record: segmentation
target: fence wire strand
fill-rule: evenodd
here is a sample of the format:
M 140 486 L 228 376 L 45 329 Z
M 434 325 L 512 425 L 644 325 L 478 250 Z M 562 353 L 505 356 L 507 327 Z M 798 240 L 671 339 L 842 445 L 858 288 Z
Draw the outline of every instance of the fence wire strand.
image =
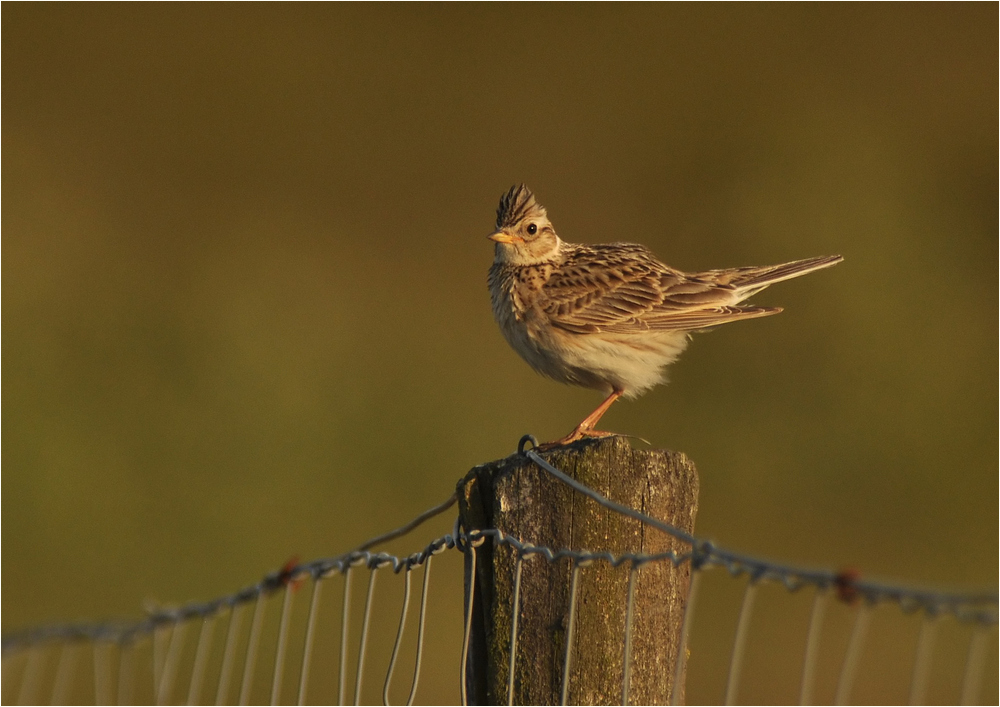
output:
M 371 568 L 365 602 L 360 635 L 360 641 L 356 673 L 353 705 L 360 705 L 360 701 L 370 623 L 371 611 L 378 566 Z
M 629 705 L 629 697 L 631 662 L 632 636 L 636 577 L 639 569 L 634 562 L 629 566 L 629 571 L 626 600 L 623 657 L 622 705 Z
M 857 610 L 855 619 L 839 678 L 834 701 L 835 705 L 844 705 L 848 704 L 863 650 L 873 605 L 865 601 Z
M 807 633 L 800 687 L 799 705 L 811 705 L 818 653 L 819 643 L 824 615 L 829 600 L 830 590 L 826 588 L 817 588 L 813 601 Z
M 346 664 L 348 639 L 351 584 L 351 567 L 349 563 L 344 570 L 344 588 L 342 602 L 341 633 L 340 648 L 338 666 L 338 705 L 344 705 L 346 692 Z
M 578 585 L 580 566 L 579 562 L 574 562 L 572 566 L 570 586 L 570 594 L 567 625 L 565 636 L 565 655 L 564 659 L 561 689 L 561 705 L 568 705 L 568 700 L 575 633 L 575 627 L 577 611 Z
M 187 622 L 177 621 L 173 627 L 161 675 L 161 681 L 157 698 L 157 704 L 169 704 L 177 671 L 178 663 L 187 625 Z
M 924 704 L 932 658 L 934 642 L 938 625 L 936 616 L 926 613 L 921 624 L 912 674 L 909 701 L 909 705 L 917 705 Z
M 406 704 L 410 706 L 414 704 L 421 669 L 425 634 L 427 602 L 432 556 L 428 556 L 423 567 L 423 576 L 421 596 L 421 602 L 418 621 L 417 642 L 414 663 L 414 670 L 411 685 Z
M 133 703 L 132 692 L 134 681 L 134 676 L 133 672 L 135 663 L 135 643 L 121 644 L 119 671 L 117 690 L 117 705 L 129 705 Z
M 263 612 L 266 602 L 266 598 L 263 592 L 258 592 L 255 599 L 253 618 L 251 622 L 250 633 L 246 650 L 242 674 L 242 678 L 238 701 L 241 706 L 249 704 L 249 700 L 255 671 L 257 655 L 261 637 L 263 618 Z
M 523 565 L 523 558 L 519 557 L 515 560 L 515 568 L 512 595 L 512 604 L 510 642 L 508 665 L 507 704 L 513 706 L 517 647 L 518 628 L 520 612 L 520 594 Z
M 284 591 L 279 626 L 278 640 L 273 673 L 270 705 L 280 705 L 280 697 L 284 674 L 285 657 L 287 649 L 289 625 L 293 600 L 296 588 L 290 584 L 286 584 Z
M 60 659 L 53 685 L 51 704 L 56 705 L 67 704 L 72 677 L 79 645 L 75 643 L 65 643 L 61 652 Z
M 396 636 L 387 670 L 382 693 L 383 705 L 390 705 L 389 693 L 393 674 L 398 656 L 404 633 L 407 615 L 409 609 L 411 586 L 411 569 L 404 570 L 404 596 Z
M 303 651 L 303 655 L 300 670 L 300 675 L 296 705 L 304 705 L 306 697 L 314 642 L 316 621 L 323 582 L 321 577 L 313 576 L 313 589 L 311 595 Z
M 978 694 L 983 672 L 984 671 L 988 636 L 991 628 L 984 626 L 979 626 L 974 629 L 970 642 L 963 678 L 960 705 L 971 705 L 978 703 Z
M 219 680 L 217 687 L 216 700 L 216 705 L 225 705 L 229 690 L 235 658 L 237 636 L 240 626 L 244 609 L 243 604 L 230 607 L 229 623 L 227 629 L 227 634 Z
M 736 704 L 736 700 L 751 616 L 758 587 L 756 579 L 751 578 L 745 589 L 738 617 L 736 631 L 734 638 L 726 686 L 725 699 L 725 705 L 731 705 Z
M 507 703 L 514 704 L 523 562 L 539 555 L 549 564 L 568 560 L 571 574 L 560 692 L 564 705 L 570 696 L 580 572 L 597 561 L 616 567 L 628 563 L 628 589 L 625 601 L 621 701 L 628 705 L 634 623 L 635 586 L 642 564 L 661 562 L 691 565 L 690 584 L 683 614 L 670 703 L 682 702 L 690 636 L 700 579 L 706 568 L 723 567 L 734 577 L 748 575 L 735 632 L 725 694 L 727 704 L 736 700 L 755 595 L 760 582 L 775 582 L 793 592 L 807 585 L 816 588 L 805 641 L 799 697 L 803 705 L 812 701 L 823 618 L 831 597 L 856 605 L 855 619 L 837 682 L 835 704 L 848 702 L 861 661 L 873 607 L 892 602 L 906 612 L 922 611 L 923 618 L 914 658 L 909 697 L 911 705 L 922 702 L 926 694 L 936 631 L 941 617 L 949 616 L 973 626 L 961 684 L 961 703 L 977 701 L 992 632 L 997 623 L 998 594 L 987 592 L 943 592 L 870 581 L 849 573 L 789 566 L 726 549 L 602 496 L 554 467 L 535 450 L 533 437 L 522 438 L 518 451 L 543 470 L 603 506 L 680 540 L 688 549 L 648 555 L 553 548 L 526 543 L 497 528 L 467 530 L 459 526 L 406 558 L 370 550 L 376 545 L 401 536 L 455 504 L 456 494 L 396 529 L 364 543 L 349 553 L 288 568 L 267 575 L 257 584 L 212 601 L 152 610 L 141 621 L 56 625 L 3 636 L 4 683 L 19 666 L 17 703 L 37 702 L 44 672 L 51 671 L 51 703 L 66 703 L 72 691 L 80 647 L 88 641 L 93 654 L 94 696 L 99 703 L 132 703 L 139 644 L 148 640 L 153 700 L 161 704 L 173 700 L 187 626 L 200 622 L 188 687 L 183 696 L 190 705 L 201 701 L 213 635 L 220 616 L 227 611 L 229 615 L 214 701 L 221 705 L 229 701 L 244 611 L 254 605 L 244 656 L 238 698 L 239 705 L 250 702 L 263 628 L 265 607 L 271 595 L 283 591 L 270 692 L 272 705 L 281 700 L 295 587 L 304 577 L 313 580 L 296 699 L 298 705 L 306 702 L 322 584 L 326 578 L 339 573 L 344 581 L 337 677 L 337 704 L 345 703 L 353 567 L 364 567 L 370 572 L 360 629 L 353 696 L 354 705 L 361 701 L 376 575 L 382 567 L 403 575 L 404 596 L 382 693 L 383 702 L 389 705 L 391 684 L 403 642 L 410 603 L 412 571 L 422 565 L 423 575 L 413 673 L 406 704 L 414 704 L 421 671 L 431 557 L 457 548 L 467 556 L 460 685 L 461 704 L 469 704 L 470 656 L 478 548 L 487 542 L 511 551 L 515 562 L 506 682 Z

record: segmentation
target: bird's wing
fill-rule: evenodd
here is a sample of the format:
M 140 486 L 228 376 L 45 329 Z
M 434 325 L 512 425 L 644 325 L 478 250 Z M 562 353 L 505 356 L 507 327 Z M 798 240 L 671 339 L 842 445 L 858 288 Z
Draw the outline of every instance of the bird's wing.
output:
M 636 333 L 644 331 L 688 331 L 706 328 L 735 320 L 765 316 L 776 313 L 781 309 L 736 306 L 740 299 L 737 287 L 718 278 L 717 273 L 690 275 L 661 264 L 644 246 L 631 244 L 612 244 L 604 246 L 579 246 L 570 253 L 564 263 L 552 273 L 544 286 L 543 309 L 553 325 L 572 333 Z

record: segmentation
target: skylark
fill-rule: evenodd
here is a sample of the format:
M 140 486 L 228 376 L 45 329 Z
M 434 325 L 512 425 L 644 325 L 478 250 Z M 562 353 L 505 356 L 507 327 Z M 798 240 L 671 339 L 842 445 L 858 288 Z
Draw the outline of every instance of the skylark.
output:
M 688 274 L 663 264 L 644 245 L 626 243 L 586 245 L 563 242 L 533 194 L 524 184 L 512 187 L 499 201 L 495 231 L 488 237 L 495 242 L 495 257 L 488 279 L 494 317 L 508 343 L 536 371 L 557 381 L 603 391 L 608 397 L 565 438 L 541 446 L 548 448 L 587 438 L 613 435 L 594 429 L 601 417 L 619 397 L 633 398 L 664 381 L 664 369 L 686 349 L 691 333 L 729 322 L 772 315 L 782 308 L 741 305 L 743 301 L 774 283 L 834 265 L 843 259 L 838 255 L 818 257 L 773 266 L 732 268 Z

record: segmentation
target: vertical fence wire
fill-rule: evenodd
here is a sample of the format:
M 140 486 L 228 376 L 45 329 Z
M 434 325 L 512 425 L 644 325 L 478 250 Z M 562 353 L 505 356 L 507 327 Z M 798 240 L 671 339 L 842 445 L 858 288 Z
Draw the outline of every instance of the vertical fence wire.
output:
M 37 689 L 44 662 L 44 645 L 35 645 L 25 651 L 25 664 L 20 677 L 20 683 L 16 692 L 17 696 L 16 703 L 22 705 L 35 703 Z M 4 656 L 3 684 L 7 686 L 11 685 L 13 680 L 11 667 L 14 660 L 13 656 Z
M 460 664 L 461 677 L 460 686 L 461 705 L 468 705 L 467 678 L 468 658 L 471 630 L 474 597 L 475 593 L 477 556 L 476 547 L 468 542 L 467 549 L 470 559 L 469 579 L 465 588 L 465 605 L 466 611 L 463 632 L 462 650 Z
M 305 702 L 314 643 L 316 621 L 323 579 L 320 575 L 313 575 L 313 588 L 311 596 L 304 643 L 297 698 L 297 705 L 304 706 Z
M 75 642 L 69 642 L 63 645 L 54 680 L 50 703 L 54 705 L 66 704 L 72 683 L 72 678 L 75 666 L 77 652 L 79 647 Z
M 117 705 L 129 705 L 134 703 L 133 697 L 134 675 L 136 643 L 132 640 L 125 640 L 120 643 L 119 671 L 117 689 Z
M 407 615 L 409 607 L 411 588 L 411 569 L 408 565 L 404 570 L 404 596 L 395 641 L 392 650 L 388 667 L 386 673 L 382 694 L 383 705 L 389 705 L 389 693 L 393 674 L 398 656 L 404 633 Z
M 230 613 L 225 644 L 216 695 L 216 705 L 226 705 L 235 660 L 236 642 L 242 618 L 244 608 L 243 604 L 230 607 Z
M 807 634 L 800 685 L 799 705 L 806 705 L 812 704 L 812 700 L 820 637 L 825 610 L 829 600 L 830 592 L 828 588 L 819 587 L 814 595 Z
M 168 641 L 166 634 L 169 629 L 165 626 L 159 626 L 152 632 L 152 657 L 153 679 L 153 701 L 155 702 L 158 696 L 161 682 L 163 665 L 166 658 L 165 654 L 166 650 L 164 643 Z
M 22 651 L 13 650 L 8 653 L 4 652 L 0 661 L 0 687 L 5 688 L 10 692 L 14 691 L 12 685 L 14 669 L 13 665 Z M 0 699 L 4 705 L 9 701 L 5 699 L 1 689 L 0 690 Z
M 681 635 L 674 670 L 674 677 L 671 685 L 670 706 L 679 705 L 683 691 L 682 685 L 685 681 L 689 638 L 694 616 L 694 609 L 702 572 L 696 564 L 692 561 L 688 594 L 682 622 Z
M 279 705 L 284 673 L 285 656 L 287 651 L 288 631 L 295 588 L 296 587 L 288 581 L 285 585 L 280 618 L 271 689 L 270 705 Z
M 95 705 L 108 705 L 112 703 L 111 692 L 111 667 L 110 658 L 111 644 L 106 641 L 94 641 L 93 648 L 94 687 Z
M 263 591 L 258 591 L 256 598 L 245 657 L 241 685 L 238 702 L 242 706 L 248 704 L 252 686 L 263 621 L 263 613 L 266 602 L 266 597 Z
M 513 585 L 513 590 L 511 616 L 511 625 L 509 645 L 507 699 L 507 705 L 513 705 L 518 628 L 520 609 L 520 593 L 523 563 L 524 559 L 519 553 L 516 558 Z
M 418 621 L 417 642 L 413 677 L 406 704 L 409 706 L 414 704 L 420 673 L 424 641 L 426 612 L 432 555 L 427 555 L 424 565 L 421 598 L 421 602 Z
M 92 650 L 94 701 L 104 704 L 131 702 L 135 675 L 147 680 L 148 665 L 152 666 L 153 700 L 162 705 L 173 701 L 188 623 L 202 617 L 185 698 L 190 705 L 200 701 L 216 619 L 202 607 L 230 606 L 230 614 L 215 702 L 228 703 L 243 613 L 254 603 L 238 698 L 242 706 L 250 701 L 269 594 L 282 586 L 270 575 L 261 584 L 212 605 L 192 605 L 154 613 L 135 626 L 115 624 L 56 627 L 14 637 L 4 661 L 5 682 L 11 687 L 7 695 L 23 703 L 36 702 L 49 668 L 46 661 L 58 659 L 51 682 L 53 703 L 64 702 L 90 685 L 74 679 L 74 667 L 82 645 Z M 995 598 L 987 593 L 950 595 L 906 588 L 898 589 L 853 580 L 849 587 L 864 598 L 858 605 L 836 685 L 835 704 L 848 703 L 862 662 L 874 606 L 895 602 L 907 611 L 916 604 L 925 608 L 913 660 L 908 696 L 909 704 L 922 704 L 926 698 L 941 615 L 977 623 L 972 632 L 962 680 L 961 703 L 976 702 L 996 621 Z M 463 705 L 469 702 L 471 686 L 470 668 L 478 557 L 477 548 L 490 537 L 516 550 L 512 598 L 509 651 L 507 662 L 507 703 L 514 704 L 519 623 L 522 603 L 523 560 L 540 553 L 550 563 L 570 558 L 571 574 L 559 703 L 568 703 L 575 656 L 579 665 L 577 628 L 580 570 L 603 555 L 548 548 L 538 552 L 495 529 L 439 538 L 422 556 L 424 568 L 414 670 L 406 704 L 413 704 L 421 671 L 431 554 L 458 546 L 467 554 L 460 685 Z M 833 590 L 823 572 L 793 574 L 789 567 L 756 565 L 699 542 L 692 552 L 690 584 L 684 608 L 670 697 L 671 705 L 683 701 L 689 639 L 702 567 L 705 563 L 751 570 L 737 619 L 725 690 L 726 705 L 737 701 L 755 600 L 762 579 L 782 579 L 789 591 L 808 583 L 816 587 L 805 642 L 798 699 L 802 705 L 812 703 L 824 619 Z M 378 569 L 387 565 L 404 572 L 404 595 L 382 692 L 383 703 L 387 704 L 406 632 L 412 594 L 413 556 L 402 560 L 388 555 L 357 552 L 337 559 L 295 568 L 296 573 L 311 572 L 313 583 L 296 701 L 305 703 L 316 629 L 322 571 L 342 571 L 345 577 L 339 661 L 338 701 L 345 702 L 352 567 L 341 560 L 348 557 L 357 567 L 366 562 L 370 573 L 360 632 L 354 688 L 354 705 L 361 702 Z M 611 558 L 614 567 L 625 561 L 630 562 L 624 617 L 621 702 L 629 704 L 638 575 L 643 563 L 663 560 L 640 555 Z M 284 682 L 295 591 L 292 584 L 285 582 L 270 693 L 271 704 L 279 704 Z M 136 654 L 138 640 L 143 641 L 141 657 Z M 151 653 L 145 653 L 146 639 L 151 640 Z M 850 602 L 846 592 L 837 596 Z M 148 695 L 148 687 L 137 692 Z
M 576 608 L 578 593 L 578 582 L 580 566 L 575 560 L 572 567 L 568 613 L 568 620 L 565 638 L 566 643 L 562 679 L 560 704 L 565 706 L 568 702 L 569 688 L 575 633 Z
M 736 631 L 733 644 L 727 680 L 725 696 L 725 705 L 732 705 L 736 703 L 740 676 L 745 652 L 746 639 L 758 586 L 756 578 L 751 577 L 745 589 L 738 618 Z
M 0 688 L 4 688 L 13 694 L 14 690 L 12 686 L 14 679 L 14 665 L 16 661 L 21 654 L 21 651 L 15 650 L 8 652 L 4 652 L 0 661 Z M 0 699 L 4 705 L 8 702 L 0 689 Z
M 196 647 L 186 704 L 191 705 L 200 704 L 200 696 L 211 645 L 216 616 L 212 614 L 203 618 Z
M 25 666 L 22 673 L 17 698 L 17 704 L 23 705 L 35 703 L 37 690 L 44 663 L 44 645 L 38 645 L 28 648 Z
M 927 611 L 921 623 L 911 680 L 909 699 L 909 705 L 917 705 L 924 704 L 933 654 L 933 648 L 938 624 L 936 616 Z
M 170 703 L 180 655 L 187 624 L 179 620 L 174 623 L 169 644 L 162 671 L 159 688 L 156 698 L 156 703 L 162 705 Z
M 863 648 L 871 615 L 872 606 L 865 599 L 858 608 L 839 678 L 834 701 L 835 705 L 845 705 L 849 701 L 861 656 L 863 652 Z
M 621 704 L 627 706 L 629 702 L 632 638 L 635 586 L 638 567 L 634 561 L 630 564 L 629 573 L 626 604 L 624 634 L 622 691 Z
M 985 663 L 990 629 L 983 626 L 978 626 L 973 629 L 966 661 L 962 683 L 960 705 L 971 705 L 977 703 L 979 690 Z
M 360 705 L 361 694 L 366 655 L 367 643 L 369 631 L 372 601 L 378 568 L 377 566 L 370 566 L 370 574 L 362 621 L 360 642 L 356 673 L 353 705 Z
M 342 601 L 341 634 L 338 668 L 338 700 L 337 705 L 345 705 L 346 683 L 346 661 L 347 657 L 351 582 L 352 566 L 347 566 L 344 572 L 344 589 Z
M 119 668 L 116 692 L 116 705 L 128 705 L 133 703 L 132 691 L 134 682 L 135 644 L 134 640 L 121 640 L 119 644 Z

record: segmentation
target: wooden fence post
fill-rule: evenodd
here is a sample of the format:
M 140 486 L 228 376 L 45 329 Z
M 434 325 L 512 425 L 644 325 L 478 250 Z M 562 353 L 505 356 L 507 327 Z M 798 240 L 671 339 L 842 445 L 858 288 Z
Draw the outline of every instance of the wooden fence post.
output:
M 651 554 L 689 551 L 690 547 L 653 528 L 612 511 L 565 485 L 523 455 L 515 455 L 473 468 L 459 484 L 460 519 L 466 529 L 497 528 L 525 543 L 554 548 L 597 552 Z M 691 533 L 697 508 L 698 481 L 695 467 L 684 455 L 666 450 L 635 450 L 622 436 L 582 442 L 541 454 L 549 463 L 610 499 Z M 626 602 L 630 563 L 615 568 L 600 560 L 579 570 L 573 645 L 567 697 L 570 704 L 620 704 L 622 696 Z M 565 558 L 551 563 L 538 554 L 522 561 L 517 645 L 513 690 L 513 704 L 559 704 L 563 688 L 563 672 L 573 563 Z M 644 564 L 638 572 L 635 585 L 629 699 L 633 704 L 665 704 L 669 702 L 690 575 L 690 563 L 675 567 L 669 561 Z M 510 547 L 496 547 L 489 541 L 477 549 L 469 662 L 466 678 L 469 701 L 474 704 L 506 704 L 508 700 L 508 667 L 516 555 Z

